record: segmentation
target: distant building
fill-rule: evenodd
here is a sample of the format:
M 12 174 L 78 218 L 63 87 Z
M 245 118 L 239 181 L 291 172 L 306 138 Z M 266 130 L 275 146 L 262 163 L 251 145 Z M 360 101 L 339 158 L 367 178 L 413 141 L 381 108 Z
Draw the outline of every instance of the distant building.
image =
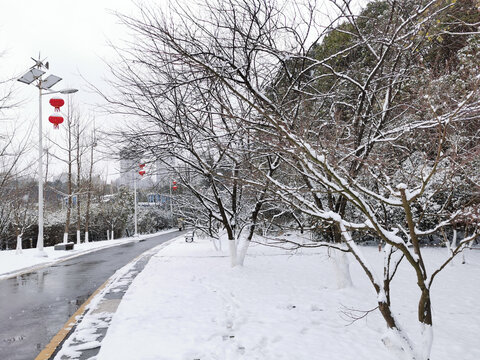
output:
M 166 194 L 153 193 L 149 193 L 148 195 L 147 193 L 147 202 L 138 202 L 138 205 L 142 207 L 159 207 L 165 209 L 167 209 L 170 203 L 169 204 L 170 198 L 170 196 Z
M 71 201 L 72 207 L 75 207 L 77 204 L 77 195 L 72 195 L 71 200 L 72 198 L 72 203 Z M 68 206 L 68 202 L 69 196 L 64 196 L 63 198 L 64 206 Z
M 169 184 L 174 176 L 172 169 L 176 167 L 176 159 L 172 157 L 160 160 L 157 160 L 155 164 L 156 179 L 156 183 L 161 186 Z
M 151 194 L 147 194 L 147 199 L 148 203 L 161 203 L 163 199 L 165 201 L 160 194 L 156 193 L 149 193 Z
M 151 193 L 147 195 L 147 202 L 150 204 L 164 205 L 165 204 L 169 201 L 170 195 L 164 194 L 155 193 Z
M 140 164 L 129 156 L 131 154 L 126 150 L 122 150 L 119 155 L 120 157 L 120 176 L 118 180 L 117 178 L 116 185 L 124 185 L 128 187 L 133 187 L 134 175 L 136 171 L 136 167 Z

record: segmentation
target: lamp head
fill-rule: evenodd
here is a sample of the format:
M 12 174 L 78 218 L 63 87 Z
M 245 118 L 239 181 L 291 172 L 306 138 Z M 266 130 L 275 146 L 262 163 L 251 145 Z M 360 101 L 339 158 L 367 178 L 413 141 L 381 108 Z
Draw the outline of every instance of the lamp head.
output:
M 78 91 L 78 89 L 68 88 L 70 89 L 63 89 L 58 91 L 59 93 L 64 94 L 70 94 L 74 93 Z

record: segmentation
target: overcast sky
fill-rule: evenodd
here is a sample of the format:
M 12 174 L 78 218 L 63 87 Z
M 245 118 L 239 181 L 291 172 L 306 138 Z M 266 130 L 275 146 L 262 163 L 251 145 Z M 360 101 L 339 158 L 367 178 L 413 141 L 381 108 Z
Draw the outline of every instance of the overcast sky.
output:
M 84 115 L 95 115 L 97 126 L 109 127 L 112 123 L 119 124 L 118 120 L 100 113 L 95 113 L 97 104 L 102 100 L 94 95 L 83 78 L 104 91 L 109 91 L 104 79 L 108 74 L 105 62 L 109 63 L 116 60 L 107 42 L 121 44 L 127 37 L 127 30 L 119 23 L 113 12 L 136 16 L 138 9 L 136 3 L 154 4 L 165 9 L 169 0 L 82 0 L 2 0 L 0 4 L 0 53 L 0 81 L 11 78 L 15 79 L 27 72 L 34 63 L 30 58 L 38 58 L 39 51 L 42 59 L 47 58 L 50 64 L 50 69 L 47 74 L 54 74 L 64 79 L 54 87 L 55 91 L 64 88 L 77 88 L 81 91 L 71 96 Z M 32 129 L 32 144 L 37 142 L 38 91 L 34 86 L 30 86 L 11 80 L 15 90 L 15 98 L 25 102 L 12 113 L 8 114 L 8 121 L 5 120 L 5 114 L 0 114 L 0 131 L 8 131 L 8 128 L 18 127 L 22 124 Z M 45 136 L 55 138 L 61 136 L 61 131 L 53 130 L 47 119 L 52 110 L 45 95 L 44 101 L 43 124 Z M 111 162 L 102 166 L 104 173 L 110 179 L 118 176 L 116 163 Z M 60 165 L 51 169 L 55 174 L 65 171 Z M 36 154 L 36 149 L 32 149 L 32 157 Z M 27 129 L 23 129 L 21 134 L 28 133 Z
M 29 57 L 38 57 L 39 51 L 42 58 L 47 58 L 50 63 L 50 73 L 54 73 L 64 79 L 56 88 L 69 87 L 84 87 L 80 74 L 92 81 L 99 81 L 105 69 L 102 59 L 108 60 L 110 53 L 106 40 L 117 42 L 124 36 L 125 32 L 111 12 L 116 11 L 129 14 L 134 13 L 136 8 L 133 2 L 129 0 L 17 0 L 15 1 L 2 1 L 0 7 L 0 49 L 6 53 L 1 57 L 0 70 L 2 78 L 23 73 L 34 63 Z M 77 97 L 82 98 L 87 94 L 82 91 Z
M 100 101 L 89 89 L 82 76 L 99 88 L 106 88 L 103 78 L 108 75 L 104 61 L 114 60 L 107 41 L 118 43 L 126 37 L 126 32 L 111 12 L 117 11 L 124 14 L 135 14 L 138 9 L 132 0 L 12 0 L 0 2 L 0 49 L 3 53 L 0 59 L 0 80 L 22 76 L 34 63 L 29 57 L 37 58 L 40 52 L 42 59 L 46 57 L 50 64 L 49 73 L 60 76 L 64 79 L 53 88 L 57 90 L 64 88 L 77 88 L 81 91 L 73 95 L 83 114 L 91 113 L 96 110 L 94 104 Z M 18 122 L 28 123 L 38 118 L 38 90 L 34 87 L 17 82 L 13 82 L 17 98 L 26 101 L 9 116 L 10 120 L 0 122 L 0 127 L 4 130 L 10 126 L 18 126 Z M 53 131 L 47 119 L 51 111 L 48 99 L 44 99 L 44 129 L 49 137 Z M 102 118 L 101 114 L 95 114 L 99 124 L 108 124 L 108 119 Z M 151 3 L 165 4 L 168 0 L 146 0 Z M 110 179 L 116 166 L 112 165 L 108 169 Z M 35 127 L 33 141 L 36 141 L 38 132 Z

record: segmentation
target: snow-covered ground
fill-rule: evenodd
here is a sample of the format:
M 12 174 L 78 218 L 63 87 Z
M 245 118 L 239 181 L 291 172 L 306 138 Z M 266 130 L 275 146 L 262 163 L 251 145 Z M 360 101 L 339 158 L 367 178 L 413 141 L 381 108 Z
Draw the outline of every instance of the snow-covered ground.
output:
M 386 326 L 377 310 L 352 324 L 352 316 L 363 315 L 357 310 L 369 310 L 376 306 L 376 296 L 358 265 L 350 264 L 355 287 L 340 290 L 336 289 L 335 274 L 326 249 L 301 250 L 294 254 L 281 250 L 257 245 L 251 247 L 244 268 L 230 268 L 228 256 L 213 250 L 209 241 L 196 239 L 194 243 L 186 243 L 180 239 L 159 251 L 132 283 L 119 306 L 96 359 L 183 360 L 288 359 L 303 360 L 389 360 L 394 358 L 386 350 L 380 340 Z M 463 265 L 457 261 L 438 276 L 432 290 L 435 330 L 432 360 L 480 360 L 478 337 L 480 333 L 480 313 L 478 303 L 480 296 L 480 250 L 468 250 L 466 256 L 467 264 Z M 412 335 L 417 334 L 416 307 L 419 293 L 415 285 L 415 274 L 405 266 L 401 266 L 393 285 L 393 307 L 408 332 Z M 446 255 L 445 249 L 425 249 L 425 256 L 431 265 L 440 263 Z M 372 263 L 382 265 L 377 248 L 365 247 L 365 255 Z
M 70 258 L 78 256 L 94 251 L 113 246 L 117 246 L 128 242 L 137 241 L 171 231 L 176 231 L 176 229 L 159 232 L 155 234 L 141 235 L 137 237 L 124 238 L 84 243 L 74 245 L 74 250 L 65 251 L 61 250 L 54 250 L 54 246 L 43 248 L 49 257 L 36 257 L 37 249 L 26 249 L 22 250 L 22 254 L 16 254 L 16 250 L 12 250 L 0 251 L 0 280 L 28 269 L 44 266 L 48 266 L 54 263 Z

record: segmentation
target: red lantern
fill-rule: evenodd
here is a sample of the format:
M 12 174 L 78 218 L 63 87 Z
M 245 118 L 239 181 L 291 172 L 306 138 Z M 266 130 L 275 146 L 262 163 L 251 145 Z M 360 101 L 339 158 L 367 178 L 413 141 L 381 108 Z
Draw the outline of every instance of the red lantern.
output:
M 54 107 L 56 112 L 60 111 L 60 106 L 61 108 L 64 104 L 64 100 L 60 98 L 51 98 L 49 102 Z
M 177 188 L 177 184 L 176 181 L 173 181 L 173 185 L 172 188 L 173 190 L 177 190 L 178 186 Z
M 53 115 L 49 116 L 49 122 L 50 122 L 54 125 L 54 129 L 58 129 L 59 124 L 63 123 L 64 120 L 63 117 L 57 114 L 51 114 Z
M 145 166 L 144 162 L 143 164 L 140 164 L 139 166 L 142 170 Z
M 146 171 L 142 170 L 138 172 L 140 173 L 139 174 L 142 176 L 146 173 L 144 172 Z

